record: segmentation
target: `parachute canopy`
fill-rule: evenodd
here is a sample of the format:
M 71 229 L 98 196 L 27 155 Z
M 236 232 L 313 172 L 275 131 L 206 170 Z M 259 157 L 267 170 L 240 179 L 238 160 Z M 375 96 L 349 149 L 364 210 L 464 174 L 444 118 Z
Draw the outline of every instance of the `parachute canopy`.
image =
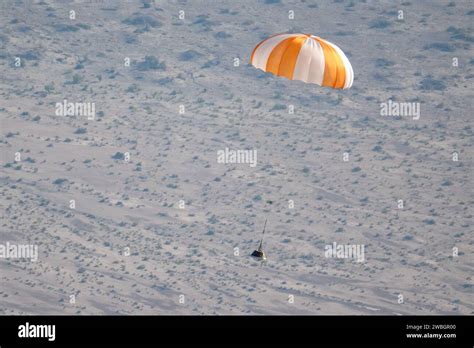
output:
M 313 83 L 322 86 L 340 89 L 346 89 L 352 86 L 354 76 L 352 67 L 348 59 L 339 47 L 316 36 L 305 34 L 277 34 L 260 42 L 254 49 L 251 56 L 250 62 L 253 66 L 266 72 L 285 77 L 291 80 L 299 80 L 308 83 Z

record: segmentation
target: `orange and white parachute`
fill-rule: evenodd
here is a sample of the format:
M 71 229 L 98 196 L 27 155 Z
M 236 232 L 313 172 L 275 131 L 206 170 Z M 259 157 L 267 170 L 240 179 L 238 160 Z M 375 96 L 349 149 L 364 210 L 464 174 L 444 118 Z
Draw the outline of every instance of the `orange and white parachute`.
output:
M 266 72 L 285 77 L 291 80 L 299 80 L 308 83 L 314 83 L 322 86 L 340 89 L 346 89 L 351 87 L 353 83 L 354 75 L 352 67 L 348 59 L 341 49 L 333 44 L 316 36 L 305 34 L 277 34 L 266 39 L 259 43 L 254 49 L 251 56 L 250 62 L 253 66 Z

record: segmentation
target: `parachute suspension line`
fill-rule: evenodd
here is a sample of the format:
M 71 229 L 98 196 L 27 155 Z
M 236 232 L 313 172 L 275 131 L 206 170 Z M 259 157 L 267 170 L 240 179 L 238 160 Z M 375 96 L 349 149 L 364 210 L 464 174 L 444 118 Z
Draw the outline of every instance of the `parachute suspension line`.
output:
M 267 222 L 267 218 L 265 221 L 264 228 L 262 234 L 262 236 L 258 250 L 261 251 L 262 249 L 263 240 L 266 227 Z

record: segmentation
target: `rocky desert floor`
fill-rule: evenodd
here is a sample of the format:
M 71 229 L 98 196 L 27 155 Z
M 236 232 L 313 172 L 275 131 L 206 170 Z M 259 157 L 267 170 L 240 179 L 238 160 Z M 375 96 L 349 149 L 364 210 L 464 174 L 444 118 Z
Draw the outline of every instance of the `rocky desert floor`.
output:
M 312 1 L 266 0 L 224 1 L 19 1 L 7 0 L 0 3 L 0 193 L 0 243 L 30 244 L 38 247 L 38 259 L 0 258 L 0 314 L 238 314 L 365 315 L 450 314 L 474 314 L 473 151 L 474 6 L 471 1 Z M 352 89 L 335 90 L 269 75 L 247 64 L 253 48 L 266 37 L 279 32 L 312 33 L 337 44 L 349 57 L 356 75 Z M 364 245 L 365 262 L 325 257 L 325 246 L 334 243 Z M 258 160 L 256 167 L 243 163 L 217 163 L 217 152 L 226 148 L 257 150 Z M 381 104 L 389 101 L 418 103 L 421 117 L 381 116 Z M 95 104 L 95 117 L 56 115 L 56 104 L 64 101 Z M 267 261 L 262 263 L 248 256 L 258 246 L 264 222 L 268 219 L 264 243 Z

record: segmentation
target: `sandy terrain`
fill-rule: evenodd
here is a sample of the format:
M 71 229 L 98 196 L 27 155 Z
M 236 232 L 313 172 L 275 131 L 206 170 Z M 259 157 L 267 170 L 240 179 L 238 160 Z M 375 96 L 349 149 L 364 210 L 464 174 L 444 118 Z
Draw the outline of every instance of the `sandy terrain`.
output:
M 471 1 L 240 1 L 111 1 L 6 1 L 0 3 L 0 80 L 1 158 L 0 243 L 32 244 L 38 246 L 38 260 L 0 258 L 0 314 L 474 314 L 473 176 L 473 6 Z M 277 32 L 309 32 L 338 44 L 348 56 L 356 73 L 353 88 L 341 91 L 272 76 L 248 65 L 249 54 L 259 41 Z M 325 257 L 325 246 L 334 243 L 364 245 L 365 262 Z M 258 150 L 258 165 L 218 163 L 216 153 L 226 148 Z M 421 118 L 381 116 L 380 105 L 391 101 L 420 103 Z M 95 117 L 56 115 L 56 104 L 64 101 L 95 104 Z M 265 218 L 269 218 L 264 248 L 269 259 L 263 264 L 248 256 L 257 247 Z M 290 10 L 295 12 L 295 20 L 287 18 Z

